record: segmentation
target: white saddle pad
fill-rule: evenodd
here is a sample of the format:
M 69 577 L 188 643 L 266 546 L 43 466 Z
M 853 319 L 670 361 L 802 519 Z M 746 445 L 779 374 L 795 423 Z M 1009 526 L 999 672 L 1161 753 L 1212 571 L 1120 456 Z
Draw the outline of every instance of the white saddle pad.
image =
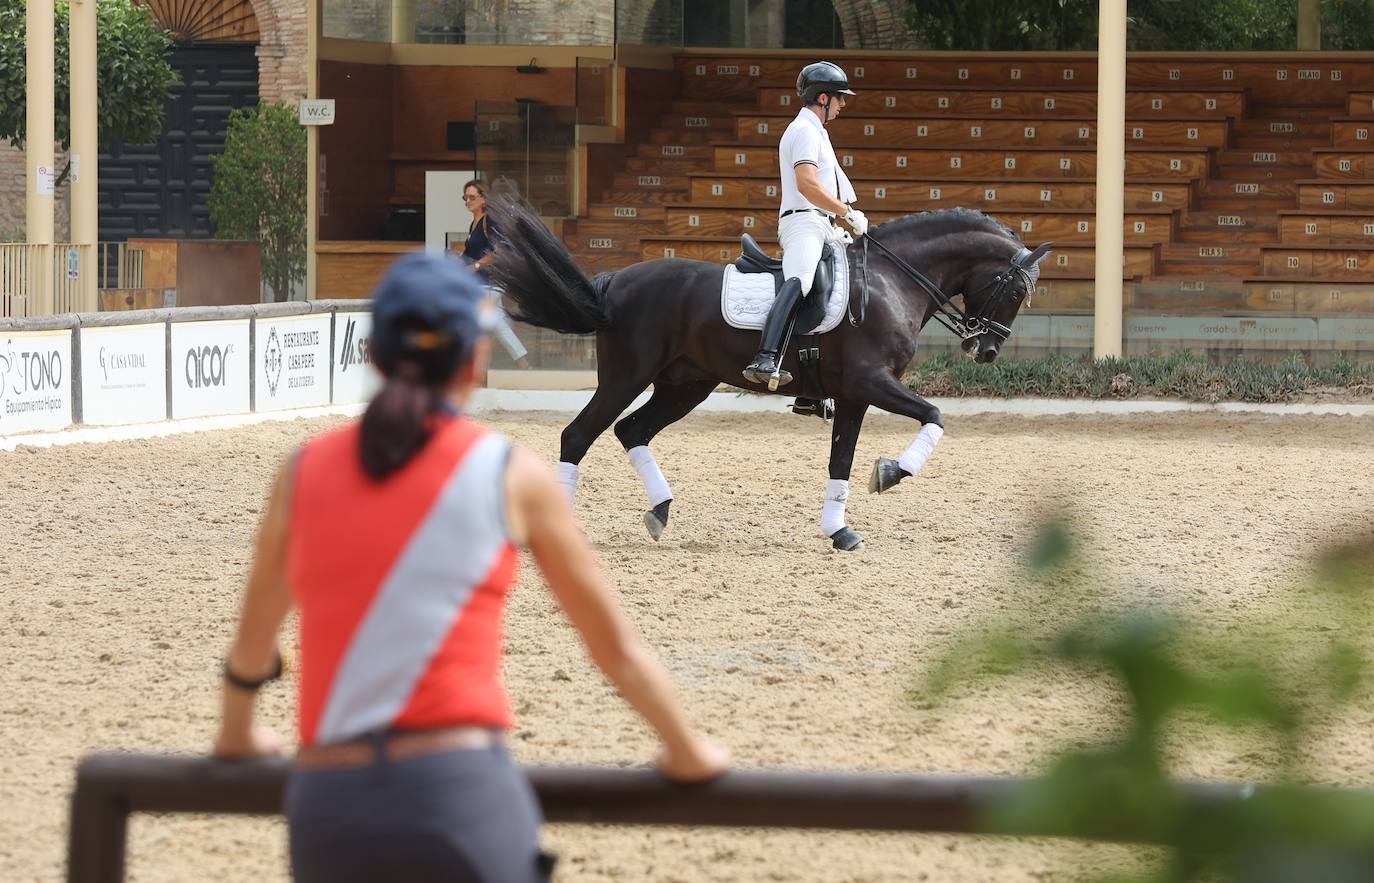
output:
M 758 330 L 762 328 L 768 313 L 775 299 L 774 278 L 771 273 L 740 273 L 732 263 L 725 268 L 722 286 L 722 310 L 725 321 L 732 327 L 748 330 Z M 846 312 L 849 296 L 849 267 L 845 245 L 833 240 L 831 246 L 836 253 L 834 282 L 827 305 L 824 319 L 813 333 L 820 334 L 834 329 L 840 322 Z

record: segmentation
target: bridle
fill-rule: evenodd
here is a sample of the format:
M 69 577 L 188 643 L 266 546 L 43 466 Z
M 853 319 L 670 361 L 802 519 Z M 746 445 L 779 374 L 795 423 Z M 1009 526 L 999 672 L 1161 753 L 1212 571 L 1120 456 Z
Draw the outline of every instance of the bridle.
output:
M 857 321 L 851 315 L 851 325 L 860 323 L 868 301 L 868 262 L 867 247 L 870 242 L 886 255 L 898 268 L 928 293 L 935 300 L 936 308 L 933 317 L 963 341 L 985 333 L 992 333 L 1004 341 L 1012 334 L 1010 327 L 991 318 L 998 308 L 1009 296 L 1013 282 L 1021 279 L 1028 298 L 1032 294 L 1038 274 L 1038 264 L 1050 251 L 1053 243 L 1043 243 L 1033 251 L 1023 248 L 1011 261 L 1009 267 L 974 292 L 972 297 L 964 295 L 965 306 L 974 298 L 993 287 L 992 293 L 982 301 L 977 313 L 970 315 L 960 308 L 931 280 L 896 254 L 869 232 L 864 237 L 864 259 L 862 304 L 860 317 Z

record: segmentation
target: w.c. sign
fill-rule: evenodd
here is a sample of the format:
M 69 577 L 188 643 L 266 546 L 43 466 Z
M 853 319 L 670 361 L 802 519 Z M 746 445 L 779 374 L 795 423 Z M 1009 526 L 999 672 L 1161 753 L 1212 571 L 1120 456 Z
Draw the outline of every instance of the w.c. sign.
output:
M 333 124 L 335 120 L 335 99 L 302 99 L 299 104 L 298 115 L 301 125 L 326 125 Z

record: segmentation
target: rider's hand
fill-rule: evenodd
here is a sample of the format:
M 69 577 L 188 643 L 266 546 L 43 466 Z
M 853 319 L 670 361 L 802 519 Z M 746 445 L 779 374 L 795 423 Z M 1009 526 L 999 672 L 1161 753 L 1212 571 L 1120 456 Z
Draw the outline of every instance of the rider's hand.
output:
M 856 235 L 861 237 L 867 233 L 869 223 L 864 213 L 857 209 L 851 207 L 844 215 L 843 218 L 847 224 L 851 227 Z
M 730 755 L 727 749 L 710 739 L 699 735 L 694 735 L 687 745 L 672 749 L 665 745 L 660 750 L 656 763 L 660 772 L 669 779 L 681 783 L 700 783 L 716 779 L 726 771 L 730 763 Z

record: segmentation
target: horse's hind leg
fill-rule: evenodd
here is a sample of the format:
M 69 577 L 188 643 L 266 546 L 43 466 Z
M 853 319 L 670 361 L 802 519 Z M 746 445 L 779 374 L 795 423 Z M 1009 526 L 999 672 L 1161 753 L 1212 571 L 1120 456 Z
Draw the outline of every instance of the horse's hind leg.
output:
M 591 400 L 563 430 L 560 442 L 560 461 L 558 465 L 558 477 L 571 500 L 575 500 L 580 463 L 593 443 L 634 400 L 649 383 L 628 376 L 617 381 L 604 383 L 597 388 Z
M 615 432 L 645 486 L 650 508 L 644 515 L 644 522 L 652 538 L 657 541 L 667 525 L 673 493 L 647 445 L 662 429 L 682 418 L 708 397 L 717 384 L 714 379 L 681 384 L 655 383 L 653 395 L 643 406 L 616 423 Z

